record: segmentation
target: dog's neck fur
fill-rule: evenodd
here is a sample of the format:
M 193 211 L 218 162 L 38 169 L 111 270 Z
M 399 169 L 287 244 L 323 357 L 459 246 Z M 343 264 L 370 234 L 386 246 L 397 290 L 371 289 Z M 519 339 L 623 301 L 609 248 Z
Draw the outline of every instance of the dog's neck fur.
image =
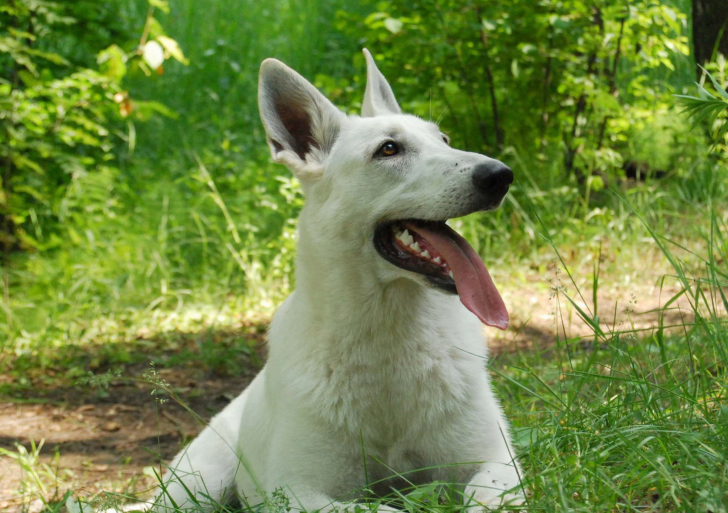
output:
M 331 333 L 337 333 L 336 339 L 359 339 L 365 337 L 373 342 L 384 338 L 391 339 L 393 334 L 404 335 L 411 333 L 423 322 L 423 317 L 429 317 L 431 323 L 434 312 L 427 305 L 434 303 L 432 295 L 438 293 L 410 279 L 402 278 L 385 283 L 377 277 L 375 263 L 363 253 L 361 242 L 348 241 L 335 244 L 321 242 L 330 235 L 310 231 L 305 208 L 300 217 L 297 265 L 297 296 L 311 307 L 311 322 Z M 329 254 L 336 247 L 336 255 Z M 371 244 L 368 240 L 363 244 Z
M 321 385 L 316 379 L 296 381 L 297 398 L 325 417 L 334 419 L 343 430 L 353 436 L 362 436 L 368 443 L 393 444 L 407 436 L 413 425 L 433 427 L 467 405 L 472 368 L 481 368 L 486 351 L 477 319 L 464 309 L 457 296 L 445 294 L 409 278 L 383 279 L 377 255 L 364 233 L 350 238 L 329 232 L 317 222 L 315 205 L 300 214 L 297 266 L 297 290 L 277 313 L 269 336 L 271 372 L 281 376 L 298 375 L 328 376 Z M 402 388 L 421 390 L 416 398 L 400 393 Z M 357 410 L 348 410 L 340 405 L 352 402 L 362 405 Z M 281 335 L 288 331 L 298 333 L 294 341 Z M 337 220 L 336 225 L 342 229 L 347 223 Z

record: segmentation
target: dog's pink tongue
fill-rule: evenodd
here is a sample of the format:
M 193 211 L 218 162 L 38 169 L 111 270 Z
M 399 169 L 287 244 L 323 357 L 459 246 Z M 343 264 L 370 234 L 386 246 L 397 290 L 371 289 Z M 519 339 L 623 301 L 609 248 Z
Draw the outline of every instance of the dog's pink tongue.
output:
M 434 229 L 408 223 L 408 228 L 424 237 L 444 259 L 450 265 L 461 302 L 483 322 L 487 325 L 504 330 L 508 327 L 509 316 L 504 303 L 489 273 L 480 257 L 465 239 L 446 225 Z

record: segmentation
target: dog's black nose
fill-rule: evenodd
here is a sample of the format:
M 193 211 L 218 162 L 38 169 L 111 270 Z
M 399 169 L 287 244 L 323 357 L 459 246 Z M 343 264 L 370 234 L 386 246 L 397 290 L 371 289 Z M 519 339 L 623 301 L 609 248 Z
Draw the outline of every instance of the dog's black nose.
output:
M 510 185 L 514 179 L 513 171 L 505 164 L 497 160 L 491 160 L 490 162 L 478 164 L 473 171 L 472 178 L 473 183 L 478 191 L 485 196 L 487 205 L 486 208 L 492 208 L 498 205 L 508 191 Z

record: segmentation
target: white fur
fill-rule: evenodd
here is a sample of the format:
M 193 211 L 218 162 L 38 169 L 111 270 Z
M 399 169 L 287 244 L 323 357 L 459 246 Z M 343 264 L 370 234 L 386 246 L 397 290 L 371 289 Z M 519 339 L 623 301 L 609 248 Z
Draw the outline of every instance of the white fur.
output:
M 261 66 L 259 102 L 273 158 L 287 165 L 301 181 L 307 200 L 300 217 L 300 236 L 297 261 L 297 289 L 275 313 L 269 332 L 270 358 L 259 376 L 172 462 L 164 479 L 166 491 L 156 497 L 156 510 L 172 505 L 207 508 L 234 493 L 250 505 L 257 505 L 281 488 L 296 510 L 351 508 L 343 503 L 361 498 L 368 483 L 374 490 L 387 492 L 390 486 L 439 480 L 466 484 L 464 500 L 488 506 L 522 502 L 518 469 L 509 440 L 509 426 L 492 391 L 486 367 L 487 352 L 481 322 L 454 296 L 430 287 L 421 276 L 396 267 L 379 256 L 372 243 L 373 230 L 380 221 L 406 218 L 447 219 L 477 210 L 470 169 L 489 158 L 449 147 L 435 124 L 401 113 L 390 87 L 366 51 L 369 76 L 362 117 L 344 115 L 298 74 L 278 61 L 268 59 Z M 381 144 L 392 136 L 407 149 L 398 158 L 378 159 L 372 157 Z

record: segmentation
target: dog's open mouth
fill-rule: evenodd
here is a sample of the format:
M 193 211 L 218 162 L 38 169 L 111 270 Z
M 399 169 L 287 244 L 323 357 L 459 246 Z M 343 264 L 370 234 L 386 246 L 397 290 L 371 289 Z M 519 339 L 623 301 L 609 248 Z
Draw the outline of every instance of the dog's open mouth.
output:
M 485 324 L 502 329 L 507 329 L 509 319 L 505 305 L 482 260 L 466 240 L 442 221 L 403 220 L 382 224 L 376 230 L 374 236 L 374 245 L 381 256 L 400 268 L 426 276 L 429 281 L 439 288 L 459 295 L 461 302 Z

